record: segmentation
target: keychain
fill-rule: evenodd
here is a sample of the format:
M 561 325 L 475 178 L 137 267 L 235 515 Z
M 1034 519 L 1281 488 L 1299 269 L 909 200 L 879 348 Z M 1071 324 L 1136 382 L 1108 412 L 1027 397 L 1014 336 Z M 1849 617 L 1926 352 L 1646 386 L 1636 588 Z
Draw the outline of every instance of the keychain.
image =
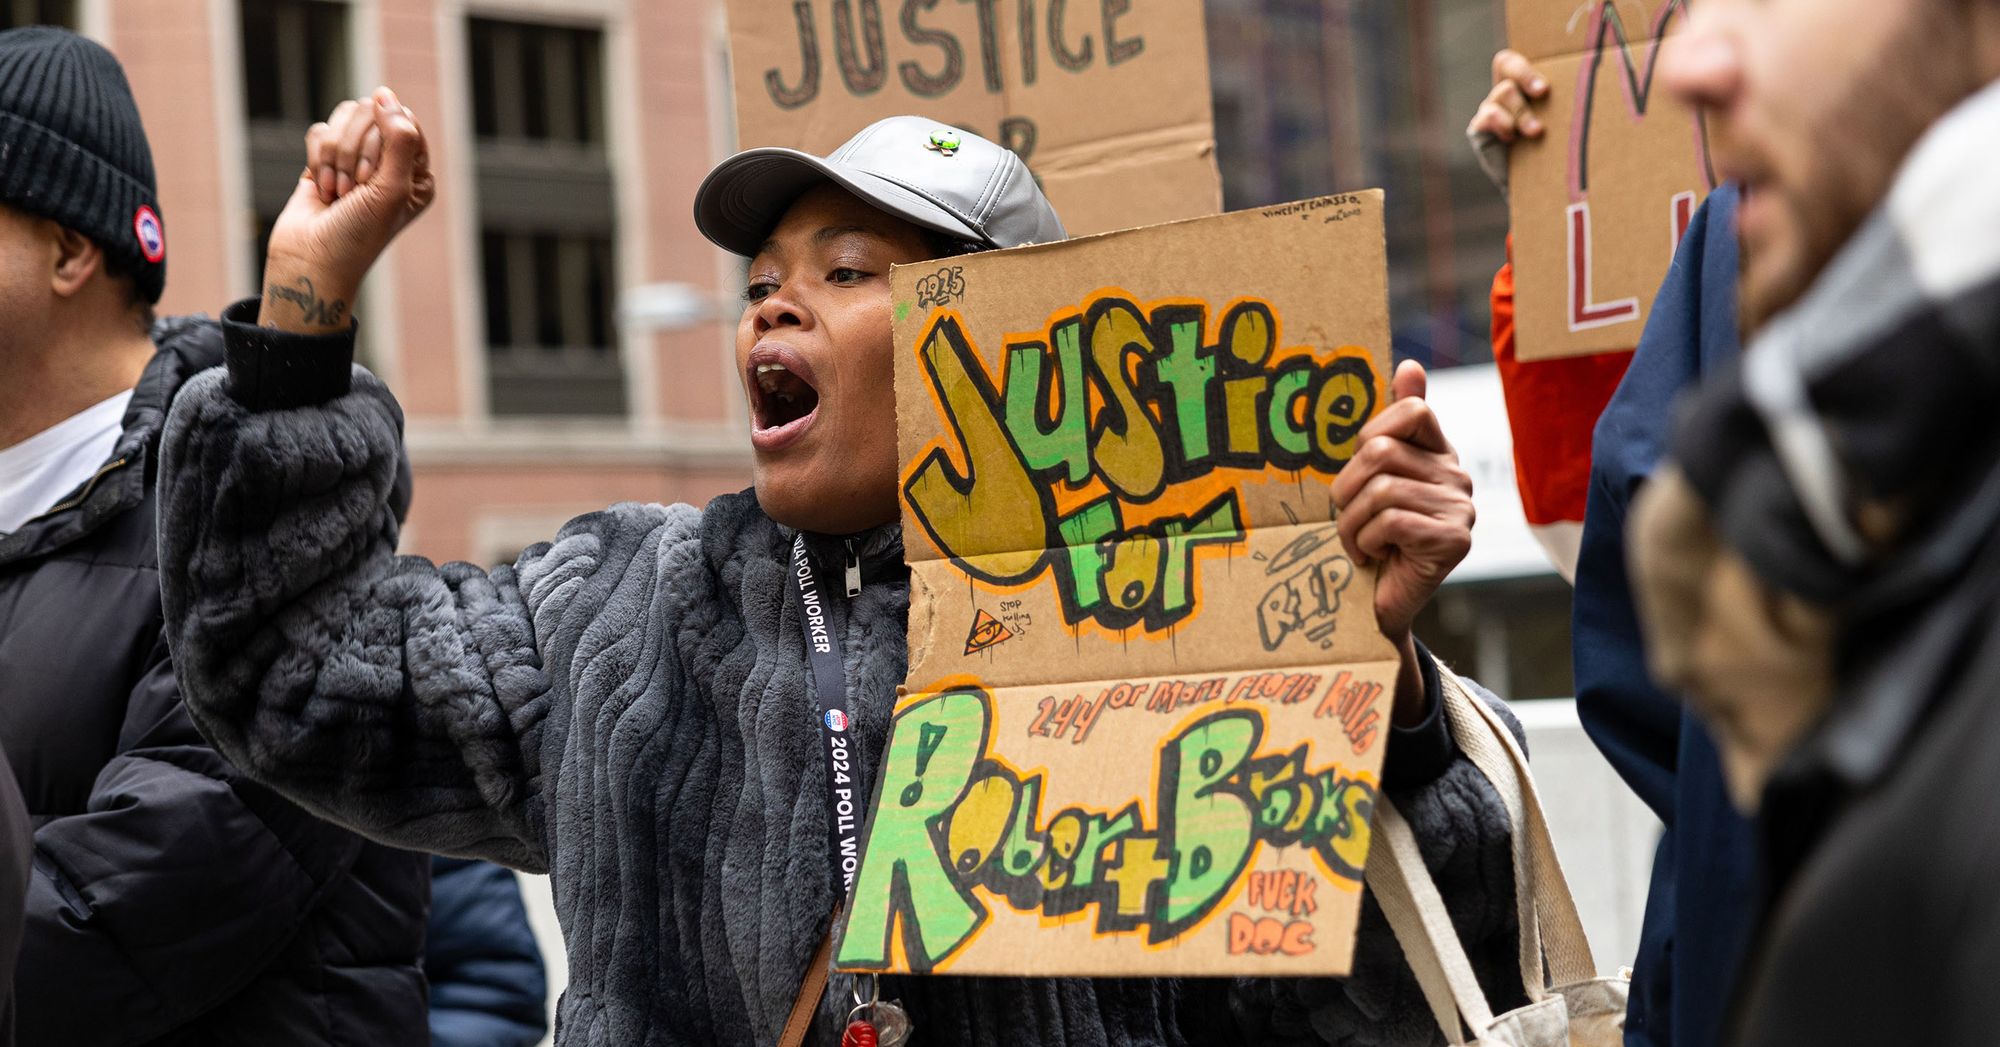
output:
M 909 1017 L 896 1001 L 880 1001 L 878 979 L 872 974 L 856 980 L 852 995 L 856 1005 L 851 1012 L 841 1042 L 843 1047 L 903 1047 L 912 1029 Z M 865 999 L 862 990 L 864 980 L 868 990 Z

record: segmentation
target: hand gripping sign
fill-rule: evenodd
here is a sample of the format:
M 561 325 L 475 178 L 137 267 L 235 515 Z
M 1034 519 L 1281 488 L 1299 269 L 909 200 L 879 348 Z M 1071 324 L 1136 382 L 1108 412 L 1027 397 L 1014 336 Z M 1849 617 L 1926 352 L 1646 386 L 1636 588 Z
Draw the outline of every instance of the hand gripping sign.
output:
M 911 567 L 910 670 L 880 771 L 837 961 L 845 970 L 1025 975 L 1342 974 L 1348 971 L 1397 659 L 1372 617 L 1374 573 L 1348 561 L 1335 535 L 1330 487 L 1386 393 L 1389 337 L 1381 193 L 1373 191 L 893 270 L 905 546 Z

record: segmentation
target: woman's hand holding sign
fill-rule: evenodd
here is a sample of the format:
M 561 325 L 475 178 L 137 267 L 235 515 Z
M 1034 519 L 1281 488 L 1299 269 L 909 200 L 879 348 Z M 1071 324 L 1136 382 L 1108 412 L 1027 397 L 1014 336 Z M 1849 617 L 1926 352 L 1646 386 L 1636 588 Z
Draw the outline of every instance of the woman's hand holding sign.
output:
M 1358 436 L 1359 450 L 1332 484 L 1337 528 L 1344 545 L 1357 564 L 1382 563 L 1374 598 L 1379 627 L 1401 652 L 1403 666 L 1398 678 L 1394 717 L 1399 724 L 1415 723 L 1424 713 L 1424 689 L 1411 624 L 1449 574 L 1469 552 L 1474 515 L 1472 483 L 1425 398 L 1427 375 L 1421 364 L 1405 360 L 1392 379 L 1393 402 L 1368 423 Z
M 308 163 L 272 232 L 267 253 L 261 324 L 312 334 L 348 328 L 350 309 L 364 275 L 397 234 L 426 209 L 437 194 L 425 138 L 412 113 L 384 86 L 367 98 L 342 102 L 325 122 L 315 124 L 306 135 Z
M 1495 55 L 1492 64 L 1492 88 L 1475 113 L 1467 129 L 1469 137 L 1488 132 L 1504 143 L 1511 143 L 1518 137 L 1539 138 L 1543 131 L 1543 123 L 1534 111 L 1534 104 L 1547 96 L 1549 84 L 1524 55 L 1511 49 L 1504 49 Z
M 1466 133 L 1485 172 L 1504 195 L 1508 187 L 1508 152 L 1517 139 L 1540 139 L 1546 126 L 1535 110 L 1548 96 L 1550 84 L 1525 56 L 1511 49 L 1504 49 L 1495 55 L 1492 64 L 1492 87 L 1469 123 Z

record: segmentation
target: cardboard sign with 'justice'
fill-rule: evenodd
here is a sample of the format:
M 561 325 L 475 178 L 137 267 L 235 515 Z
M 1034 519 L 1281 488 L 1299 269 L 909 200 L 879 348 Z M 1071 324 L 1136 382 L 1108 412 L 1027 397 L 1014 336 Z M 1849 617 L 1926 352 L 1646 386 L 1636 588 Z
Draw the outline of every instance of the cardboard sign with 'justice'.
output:
M 1336 536 L 1330 485 L 1387 394 L 1389 334 L 1381 193 L 1369 191 L 1047 245 L 894 268 L 892 272 L 905 551 L 911 567 L 910 668 L 873 793 L 864 849 L 836 959 L 842 969 L 1016 975 L 1339 975 L 1348 971 L 1398 658 L 1373 619 L 1374 570 L 1350 562 Z
M 1520 140 L 1511 149 L 1509 180 L 1515 278 L 1517 358 L 1526 361 L 1635 348 L 1652 302 L 1698 203 L 1714 185 L 1702 127 L 1693 112 L 1670 97 L 1656 75 L 1662 44 L 1686 16 L 1686 0 L 1556 0 L 1507 0 L 1509 43 L 1529 58 L 1551 86 L 1537 110 L 1547 129 L 1539 140 Z
M 984 0 L 974 3 L 916 0 L 729 0 L 730 51 L 739 146 L 784 146 L 824 156 L 877 118 L 909 113 L 929 117 L 1004 144 L 1027 161 L 1073 236 L 1215 214 L 1222 202 L 1215 158 L 1203 5 L 1197 0 Z

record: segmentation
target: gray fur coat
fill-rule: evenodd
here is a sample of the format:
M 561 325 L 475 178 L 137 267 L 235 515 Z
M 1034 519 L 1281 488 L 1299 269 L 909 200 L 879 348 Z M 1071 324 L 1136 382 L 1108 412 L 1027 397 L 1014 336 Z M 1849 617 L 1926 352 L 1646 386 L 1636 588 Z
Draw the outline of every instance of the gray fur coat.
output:
M 388 390 L 351 360 L 351 339 L 290 337 L 250 326 L 254 301 L 224 314 L 230 365 L 194 379 L 175 403 L 161 460 L 160 560 L 169 634 L 190 711 L 221 753 L 309 808 L 386 843 L 549 871 L 567 944 L 569 983 L 558 1013 L 561 1047 L 774 1043 L 833 907 L 822 763 L 807 662 L 784 572 L 793 534 L 764 515 L 748 491 L 697 507 L 624 504 L 577 518 L 511 565 L 487 570 L 395 555 L 402 414 Z M 884 978 L 883 995 L 903 1000 L 922 1044 L 1162 1045 L 1220 1043 L 1428 1044 L 1438 1034 L 1373 900 L 1368 900 L 1352 978 L 1284 981 Z M 1410 819 L 1496 1006 L 1520 1001 L 1506 817 L 1495 795 L 1431 724 L 1420 740 L 1396 739 L 1385 787 Z M 892 700 L 906 668 L 907 579 L 897 530 L 886 527 L 863 537 L 863 590 L 842 609 L 850 707 L 864 771 L 879 761 Z M 846 978 L 834 976 L 811 1042 L 833 1045 L 848 1008 Z

